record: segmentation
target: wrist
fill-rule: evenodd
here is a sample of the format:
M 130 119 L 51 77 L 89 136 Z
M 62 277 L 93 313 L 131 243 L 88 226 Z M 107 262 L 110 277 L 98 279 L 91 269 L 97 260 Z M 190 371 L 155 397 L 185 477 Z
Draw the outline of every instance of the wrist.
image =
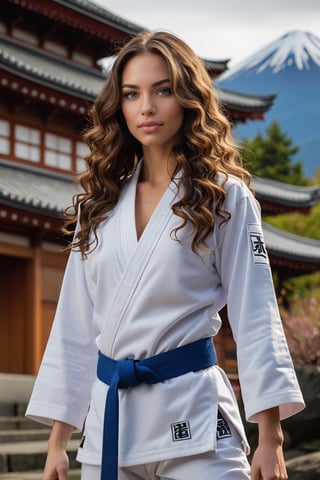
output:
M 48 442 L 48 449 L 51 451 L 66 451 L 68 442 L 71 436 L 75 429 L 73 426 L 58 421 L 54 421 L 50 436 Z
M 279 429 L 267 431 L 259 432 L 259 436 L 258 443 L 261 444 L 265 444 L 267 443 L 275 445 L 282 446 L 284 441 L 284 436 L 281 427 Z
M 56 438 L 52 438 L 50 437 L 48 441 L 48 451 L 53 452 L 57 452 L 66 451 L 68 441 L 62 439 Z
M 259 443 L 266 443 L 266 442 L 275 444 L 282 445 L 284 440 L 284 436 L 282 430 L 280 421 L 279 408 L 275 407 L 258 413 L 257 416 L 258 420 L 259 432 Z

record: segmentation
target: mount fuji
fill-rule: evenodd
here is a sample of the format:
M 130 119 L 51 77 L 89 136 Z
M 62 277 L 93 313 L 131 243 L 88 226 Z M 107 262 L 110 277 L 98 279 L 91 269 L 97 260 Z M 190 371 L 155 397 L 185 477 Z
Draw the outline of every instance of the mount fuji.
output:
M 300 31 L 293 31 L 286 34 L 249 57 L 220 76 L 217 80 L 217 84 L 224 88 L 246 93 L 259 94 L 269 94 L 276 93 L 276 97 L 272 109 L 266 113 L 264 121 L 252 121 L 235 127 L 235 136 L 241 139 L 254 137 L 259 133 L 265 135 L 266 128 L 273 120 L 277 120 L 282 130 L 292 139 L 293 145 L 298 145 L 300 150 L 293 160 L 301 160 L 304 167 L 304 173 L 308 176 L 313 176 L 320 165 L 320 38 L 311 33 Z

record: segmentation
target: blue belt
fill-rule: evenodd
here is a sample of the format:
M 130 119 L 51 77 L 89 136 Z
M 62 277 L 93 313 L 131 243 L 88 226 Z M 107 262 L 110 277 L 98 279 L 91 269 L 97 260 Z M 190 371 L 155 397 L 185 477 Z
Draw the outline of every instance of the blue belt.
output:
M 103 382 L 109 385 L 106 401 L 104 416 L 103 445 L 102 450 L 101 480 L 117 480 L 118 468 L 118 434 L 119 412 L 118 389 L 122 389 L 136 386 L 141 383 L 150 384 L 158 383 L 184 374 L 193 371 L 201 370 L 209 367 L 217 363 L 215 349 L 211 338 L 205 338 L 175 349 L 141 360 L 124 359 L 126 360 L 116 361 L 106 356 L 99 352 L 99 356 L 97 370 L 97 376 Z

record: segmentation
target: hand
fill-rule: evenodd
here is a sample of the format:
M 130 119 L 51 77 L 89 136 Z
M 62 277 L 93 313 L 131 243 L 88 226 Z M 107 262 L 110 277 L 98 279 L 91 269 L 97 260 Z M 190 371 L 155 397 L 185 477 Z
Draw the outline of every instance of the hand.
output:
M 251 480 L 260 480 L 261 478 L 264 480 L 288 480 L 284 458 L 283 454 L 282 445 L 274 443 L 261 443 L 257 448 L 255 452 L 252 460 L 251 473 Z
M 54 421 L 48 443 L 48 453 L 42 480 L 67 480 L 67 476 L 69 468 L 69 459 L 66 451 L 68 442 L 75 428 L 75 427 L 60 421 Z
M 288 480 L 282 447 L 284 438 L 280 422 L 280 414 L 278 406 L 257 413 L 258 424 L 259 428 L 259 439 L 258 446 L 252 460 L 251 473 L 251 480 Z
M 69 467 L 69 459 L 67 454 L 65 450 L 57 450 L 51 451 L 49 450 L 46 461 L 44 472 L 41 480 L 67 480 L 67 478 Z

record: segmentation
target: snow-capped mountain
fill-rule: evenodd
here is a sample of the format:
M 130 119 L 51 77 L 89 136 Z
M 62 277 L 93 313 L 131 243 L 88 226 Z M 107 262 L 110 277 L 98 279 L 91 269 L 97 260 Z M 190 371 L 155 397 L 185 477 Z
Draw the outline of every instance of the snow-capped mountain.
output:
M 292 140 L 294 145 L 300 145 L 300 152 L 296 155 L 296 160 L 303 160 L 305 175 L 313 175 L 320 166 L 320 38 L 311 33 L 293 30 L 260 50 L 226 72 L 216 82 L 224 88 L 255 94 L 264 94 L 277 93 L 273 108 L 265 116 L 265 121 L 251 121 L 244 125 L 238 126 L 235 131 L 239 138 L 252 137 L 259 133 L 264 134 L 267 126 L 274 120 L 278 121 L 282 129 Z

